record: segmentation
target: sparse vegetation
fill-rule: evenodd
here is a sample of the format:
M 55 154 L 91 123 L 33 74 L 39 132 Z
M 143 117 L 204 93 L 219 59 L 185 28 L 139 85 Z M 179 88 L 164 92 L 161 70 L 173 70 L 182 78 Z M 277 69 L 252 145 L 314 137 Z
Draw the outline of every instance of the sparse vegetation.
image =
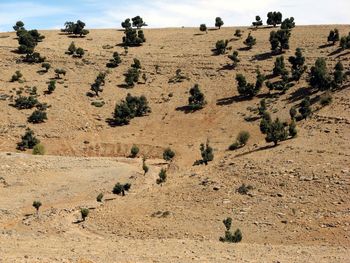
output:
M 333 76 L 333 80 L 332 85 L 334 88 L 338 88 L 342 85 L 344 81 L 346 76 L 344 72 L 344 67 L 341 61 L 339 61 L 335 66 Z
M 281 25 L 281 29 L 284 30 L 290 30 L 295 27 L 295 25 L 294 18 L 292 17 L 288 18 L 287 18 L 284 20 L 283 21 Z
M 169 79 L 169 83 L 180 83 L 186 80 L 189 80 L 189 78 L 183 74 L 181 69 L 177 69 L 175 73 L 175 76 Z
M 119 66 L 119 65 L 122 61 L 118 52 L 114 52 L 113 54 L 113 58 L 109 60 L 109 61 L 106 66 L 110 68 L 114 68 Z
M 38 101 L 35 97 L 36 96 L 31 95 L 27 97 L 23 96 L 20 96 L 15 99 L 15 102 L 14 107 L 21 110 L 24 109 L 30 109 L 38 105 L 39 102 Z
M 147 158 L 143 157 L 142 164 L 142 168 L 144 172 L 144 176 L 145 175 L 148 173 L 149 169 L 149 168 L 146 163 L 146 159 Z
M 288 72 L 285 66 L 284 59 L 284 57 L 282 56 L 278 57 L 277 57 L 274 64 L 273 73 L 274 76 L 283 76 L 288 75 Z
M 242 184 L 237 190 L 238 193 L 242 195 L 248 195 L 249 191 L 253 189 L 254 188 L 250 185 L 248 185 Z
M 202 159 L 198 161 L 195 162 L 195 164 L 203 164 L 203 162 L 206 166 L 208 163 L 208 162 L 213 161 L 214 158 L 213 149 L 209 144 L 209 140 L 205 143 L 207 144 L 202 143 L 200 146 L 200 150 Z
M 241 30 L 240 29 L 236 29 L 234 35 L 236 37 L 241 38 L 243 34 Z
M 290 30 L 284 29 L 282 29 L 277 31 L 271 31 L 269 40 L 271 45 L 271 49 L 273 52 L 277 52 L 278 50 L 281 54 L 282 53 L 284 49 L 289 49 L 289 39 L 291 35 Z
M 52 94 L 53 92 L 56 88 L 56 82 L 55 80 L 51 80 L 49 83 L 47 92 L 48 94 Z
M 244 97 L 251 98 L 258 94 L 262 86 L 265 79 L 265 76 L 260 73 L 260 71 L 257 71 L 257 79 L 255 85 L 247 82 L 245 77 L 241 74 L 237 74 L 236 76 L 236 80 L 238 85 L 237 88 L 240 95 Z
M 220 237 L 220 239 L 218 239 L 222 242 L 237 243 L 239 243 L 242 239 L 242 234 L 240 230 L 241 229 L 237 229 L 233 235 L 230 230 L 231 230 L 232 222 L 232 218 L 229 217 L 224 220 L 223 219 L 223 224 L 224 224 L 226 229 L 224 237 Z
M 131 88 L 135 86 L 135 83 L 138 83 L 140 75 L 140 70 L 136 68 L 132 67 L 130 68 L 129 68 L 127 72 L 124 74 L 125 78 L 126 87 Z
M 265 137 L 266 142 L 273 142 L 276 147 L 278 144 L 278 142 L 286 140 L 288 137 L 288 133 L 287 126 L 278 119 L 280 118 L 276 118 L 274 122 L 271 122 L 268 126 L 266 134 L 266 139 Z
M 350 31 L 349 34 L 346 36 L 341 37 L 340 42 L 340 47 L 343 49 L 349 49 L 350 47 Z
M 41 67 L 44 68 L 45 72 L 47 73 L 51 67 L 51 64 L 49 63 L 45 62 L 43 63 L 42 63 Z
M 302 100 L 300 104 L 299 113 L 301 114 L 301 118 L 304 119 L 305 119 L 310 116 L 312 112 L 311 108 L 310 97 L 308 96 L 306 97 Z

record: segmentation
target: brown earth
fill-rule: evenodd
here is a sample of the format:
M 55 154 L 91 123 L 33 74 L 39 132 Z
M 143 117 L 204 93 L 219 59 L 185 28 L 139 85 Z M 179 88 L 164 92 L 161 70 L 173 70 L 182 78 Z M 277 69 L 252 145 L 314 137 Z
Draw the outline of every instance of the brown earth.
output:
M 21 56 L 13 52 L 18 44 L 13 33 L 0 33 L 0 104 L 2 120 L 0 124 L 0 197 L 0 262 L 243 262 L 348 262 L 350 257 L 350 149 L 350 107 L 349 82 L 333 94 L 333 104 L 322 109 L 317 102 L 313 106 L 314 113 L 309 120 L 298 122 L 298 137 L 281 143 L 278 147 L 269 147 L 259 129 L 259 121 L 255 110 L 261 98 L 267 97 L 269 111 L 275 116 L 288 121 L 290 107 L 297 104 L 308 91 L 305 77 L 285 94 L 270 99 L 266 86 L 254 100 L 234 100 L 237 93 L 234 76 L 242 72 L 252 83 L 257 67 L 266 75 L 271 73 L 275 57 L 268 57 L 270 46 L 268 40 L 271 29 L 262 29 L 252 32 L 258 44 L 248 51 L 238 51 L 241 61 L 235 70 L 224 69 L 230 62 L 226 55 L 213 56 L 211 51 L 217 40 L 233 38 L 234 28 L 224 28 L 201 35 L 197 29 L 145 29 L 147 41 L 142 47 L 131 48 L 118 68 L 110 70 L 104 90 L 99 99 L 106 103 L 99 109 L 90 104 L 97 99 L 86 96 L 98 72 L 107 70 L 105 66 L 114 51 L 124 52 L 119 45 L 123 32 L 114 30 L 94 30 L 85 38 L 70 38 L 55 31 L 41 31 L 47 38 L 36 48 L 56 68 L 66 68 L 67 74 L 51 95 L 44 95 L 49 79 L 54 77 L 53 68 L 46 74 L 39 74 L 40 66 L 16 63 Z M 323 46 L 332 26 L 306 26 L 293 29 L 290 50 L 285 53 L 285 59 L 293 54 L 296 47 L 302 47 L 309 68 L 318 57 L 325 57 L 330 70 L 340 59 L 348 71 L 350 66 L 350 52 L 337 50 L 337 46 Z M 153 112 L 147 116 L 133 119 L 128 126 L 110 127 L 106 120 L 111 117 L 116 103 L 130 93 L 134 95 L 146 95 Z M 26 86 L 37 86 L 40 102 L 49 103 L 48 120 L 45 124 L 27 124 L 27 118 L 33 110 L 18 110 L 11 106 L 18 90 Z M 47 156 L 34 156 L 16 152 L 16 145 L 26 127 L 32 128 L 47 150 Z M 140 59 L 144 71 L 148 77 L 147 83 L 128 89 L 119 87 L 124 81 L 123 74 L 134 58 Z M 186 113 L 175 109 L 187 105 L 188 91 L 195 83 L 199 84 L 207 99 L 205 108 L 194 113 Z M 223 218 L 233 217 L 233 230 L 240 227 L 244 239 L 238 244 L 223 244 L 217 240 L 224 234 Z M 191 166 L 200 156 L 199 145 L 208 139 L 214 149 L 215 159 L 207 166 Z M 241 129 L 249 131 L 252 136 L 246 147 L 232 152 L 226 150 Z M 126 159 L 133 144 L 140 146 L 140 156 L 146 155 L 151 169 L 147 176 L 142 175 L 142 158 Z M 64 53 L 72 40 L 87 51 L 84 60 L 70 57 Z M 131 182 L 131 191 L 124 198 L 110 193 L 116 182 Z M 169 146 L 176 151 L 175 161 L 169 164 L 161 160 L 163 149 Z M 175 84 L 167 83 L 179 67 L 190 80 Z M 168 181 L 162 186 L 155 184 L 161 167 L 168 167 Z M 250 30 L 245 27 L 242 39 L 232 39 L 229 45 L 234 50 L 244 47 L 243 42 Z M 22 70 L 25 83 L 9 82 L 15 70 Z M 249 195 L 241 195 L 235 190 L 244 183 L 254 188 Z M 80 222 L 79 207 L 90 207 L 90 214 L 85 222 Z M 32 206 L 33 200 L 40 200 L 43 204 L 37 216 Z M 106 201 L 101 204 L 96 202 L 96 196 L 101 192 L 105 194 Z M 348 33 L 349 26 L 337 26 L 342 36 Z M 160 72 L 156 74 L 155 65 L 159 65 Z M 313 99 L 319 96 L 321 92 L 312 94 Z M 111 49 L 102 48 L 110 44 Z

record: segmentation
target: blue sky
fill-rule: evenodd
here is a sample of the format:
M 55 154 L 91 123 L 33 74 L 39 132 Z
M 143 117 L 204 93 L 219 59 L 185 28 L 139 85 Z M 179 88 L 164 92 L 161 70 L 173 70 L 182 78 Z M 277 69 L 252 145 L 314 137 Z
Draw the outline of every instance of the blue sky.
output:
M 79 19 L 85 21 L 88 28 L 113 28 L 120 27 L 121 21 L 128 17 L 141 15 L 150 27 L 166 27 L 197 26 L 202 23 L 212 26 L 216 16 L 222 17 L 226 25 L 250 25 L 256 15 L 260 15 L 265 23 L 267 11 L 280 10 L 285 17 L 294 16 L 297 24 L 350 24 L 349 14 L 350 6 L 350 0 L 224 0 L 139 0 L 135 1 L 119 0 L 35 0 L 28 1 L 24 0 L 0 0 L 0 31 L 11 31 L 13 25 L 17 20 L 21 20 L 25 23 L 27 28 L 48 29 L 57 29 L 63 27 L 64 21 L 75 21 Z

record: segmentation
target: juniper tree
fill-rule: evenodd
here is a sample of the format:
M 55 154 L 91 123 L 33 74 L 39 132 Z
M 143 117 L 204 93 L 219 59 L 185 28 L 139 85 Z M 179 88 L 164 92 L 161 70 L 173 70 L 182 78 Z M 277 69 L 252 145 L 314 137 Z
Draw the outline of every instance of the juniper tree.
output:
M 341 37 L 340 42 L 340 47 L 343 49 L 349 49 L 350 47 L 350 31 L 348 35 L 349 36 L 345 36 Z
M 51 67 L 51 64 L 46 62 L 45 62 L 43 63 L 42 63 L 41 67 L 45 69 L 45 72 L 48 72 Z
M 85 52 L 83 48 L 79 47 L 80 48 L 77 48 L 76 52 L 76 56 L 80 58 L 84 56 Z
M 223 224 L 224 224 L 226 229 L 224 238 L 223 236 L 218 239 L 222 242 L 237 243 L 241 241 L 242 239 L 242 234 L 240 230 L 241 229 L 237 229 L 233 235 L 230 230 L 231 230 L 232 222 L 232 218 L 228 218 L 224 220 L 223 219 Z
M 295 120 L 297 113 L 296 107 L 294 106 L 293 105 L 290 109 L 289 113 L 292 120 Z
M 282 30 L 290 30 L 295 27 L 294 17 L 289 17 L 291 18 L 287 18 L 282 22 L 281 27 Z
M 332 42 L 332 43 L 334 46 L 336 42 L 339 41 L 340 37 L 338 29 L 335 29 L 330 31 L 328 36 L 327 39 L 328 42 Z
M 270 127 L 272 120 L 270 114 L 266 111 L 265 111 L 262 117 L 262 119 L 260 123 L 260 130 L 263 134 L 267 134 L 268 131 Z
M 84 29 L 86 25 L 85 23 L 80 20 L 78 20 L 74 25 L 72 34 L 73 33 L 75 35 L 79 35 L 81 37 L 85 36 L 90 33 L 89 32 L 88 30 Z
M 276 12 L 277 11 L 273 12 L 269 12 L 267 15 L 268 19 L 267 20 L 267 25 L 273 25 L 275 27 L 280 24 L 281 24 L 282 20 L 282 14 L 280 12 Z
M 101 86 L 102 83 L 101 82 L 97 80 L 98 81 L 96 81 L 92 84 L 91 85 L 90 90 L 94 92 L 96 96 L 99 96 L 99 92 L 102 92 L 103 90 L 103 88 Z
M 239 148 L 244 147 L 248 141 L 250 137 L 250 136 L 249 132 L 245 131 L 241 131 L 237 136 L 236 141 L 232 144 L 230 145 L 229 150 L 235 150 Z
M 96 196 L 96 201 L 98 202 L 102 202 L 104 196 L 103 193 L 99 193 L 101 194 L 98 194 L 97 198 Z
M 312 112 L 311 108 L 310 97 L 308 96 L 306 97 L 302 100 L 300 104 L 299 113 L 300 113 L 302 118 L 305 119 L 310 116 Z
M 20 110 L 26 109 L 30 109 L 38 105 L 39 103 L 39 101 L 33 96 L 31 95 L 27 97 L 25 96 L 20 96 L 15 99 L 15 102 L 14 107 Z
M 271 46 L 271 50 L 275 52 L 279 50 L 282 53 L 284 49 L 289 49 L 289 39 L 291 35 L 290 31 L 285 29 L 282 29 L 277 31 L 271 31 L 270 34 L 270 39 L 269 39 Z
M 77 50 L 76 46 L 74 42 L 71 42 L 71 43 L 68 48 L 67 54 L 71 55 L 75 54 L 76 50 Z
M 46 122 L 44 121 L 47 120 L 47 113 L 44 111 L 39 110 L 35 110 L 28 118 L 28 122 L 35 124 Z
M 255 97 L 253 96 L 257 95 L 261 88 L 265 79 L 265 76 L 260 73 L 260 71 L 257 71 L 257 79 L 255 85 L 247 82 L 245 77 L 241 74 L 237 74 L 236 77 L 238 93 L 242 96 L 250 98 Z
M 305 64 L 305 58 L 302 53 L 302 50 L 299 48 L 297 48 L 295 54 L 295 56 L 290 56 L 288 60 L 292 65 L 292 76 L 293 80 L 298 81 L 299 81 L 303 73 L 306 71 L 307 67 Z
M 133 27 L 137 27 L 138 29 L 142 27 L 142 26 L 146 26 L 146 24 L 140 16 L 135 16 L 137 17 L 132 18 L 132 23 Z
M 267 100 L 264 99 L 260 100 L 258 108 L 259 115 L 262 116 L 263 116 L 267 109 L 266 102 L 266 101 Z
M 141 63 L 139 59 L 135 58 L 133 60 L 133 65 L 132 63 L 131 67 L 137 69 L 141 69 Z
M 206 165 L 215 158 L 214 157 L 214 156 L 212 147 L 210 147 L 208 139 L 205 145 L 203 142 L 200 146 L 200 148 L 202 159 L 201 161 Z
M 190 93 L 190 97 L 188 99 L 190 109 L 194 111 L 197 110 L 202 109 L 206 103 L 204 94 L 201 91 L 198 84 L 195 84 L 194 87 L 191 88 L 189 92 Z
M 243 37 L 242 36 L 242 31 L 240 29 L 236 29 L 234 35 L 235 36 L 239 38 Z
M 262 26 L 263 25 L 263 21 L 261 20 L 260 16 L 256 16 L 255 19 L 254 23 L 253 21 L 252 24 L 252 25 L 256 27 L 257 28 L 259 27 L 257 26 Z
M 43 204 L 39 201 L 33 201 L 33 202 L 32 206 L 36 209 L 37 215 L 39 211 L 39 209 L 42 205 Z
M 296 124 L 294 120 L 292 120 L 289 125 L 288 130 L 289 136 L 292 136 L 290 137 L 295 138 L 297 135 L 297 131 Z
M 310 72 L 309 75 L 309 84 L 314 88 L 320 90 L 325 90 L 330 88 L 331 84 L 331 78 L 328 72 L 325 59 L 323 58 L 318 58 L 315 63 L 315 66 L 312 67 Z
M 346 75 L 345 76 L 344 69 L 343 65 L 340 60 L 335 66 L 334 70 L 333 77 L 334 78 L 332 83 L 334 88 L 338 88 L 342 85 Z
M 228 44 L 228 40 L 219 40 L 218 42 L 217 40 L 215 47 L 216 47 L 215 52 L 218 55 L 225 54 Z
M 288 136 L 288 132 L 284 123 L 282 123 L 277 117 L 274 122 L 270 123 L 270 124 L 267 131 L 265 140 L 267 141 L 265 142 L 273 142 L 275 147 L 278 143 L 280 141 L 286 140 Z
M 131 22 L 130 18 L 127 18 L 123 23 L 122 21 L 121 26 L 126 29 L 128 29 L 132 27 L 131 23 L 130 20 Z
M 125 82 L 128 88 L 133 87 L 134 87 L 135 83 L 137 83 L 139 80 L 140 74 L 140 70 L 132 67 L 133 68 L 129 68 L 127 72 L 124 74 L 125 78 Z
M 165 169 L 162 168 L 158 175 L 159 177 L 156 181 L 157 184 L 161 184 L 166 182 L 167 177 L 167 173 Z
M 89 209 L 87 208 L 81 208 L 80 213 L 81 213 L 82 221 L 85 221 L 89 214 Z
M 109 61 L 106 65 L 107 67 L 112 68 L 118 67 L 121 62 L 122 62 L 120 56 L 118 52 L 114 52 L 113 54 L 113 58 L 109 60 Z
M 243 43 L 250 49 L 256 44 L 256 38 L 254 38 L 251 34 L 250 32 L 247 38 Z
M 142 30 L 138 30 L 130 28 L 126 28 L 124 32 L 125 36 L 123 38 L 123 42 L 124 46 L 132 47 L 133 46 L 139 46 L 143 44 L 146 40 L 144 34 Z
M 125 100 L 121 101 L 120 103 L 116 105 L 113 117 L 115 124 L 120 125 L 125 125 L 129 124 L 129 123 L 132 118 L 143 116 L 152 111 L 148 105 L 148 102 L 145 96 L 141 96 L 139 97 L 128 94 Z
M 135 158 L 139 152 L 139 148 L 135 145 L 133 145 L 130 151 L 130 156 L 131 158 Z
M 238 57 L 238 53 L 237 51 L 233 51 L 232 55 L 228 55 L 228 58 L 230 58 L 232 62 L 232 67 L 236 67 L 237 65 L 240 61 L 240 59 Z
M 14 24 L 13 28 L 15 31 L 25 30 L 24 25 L 25 24 L 21 21 L 17 21 L 15 25 Z
M 144 175 L 146 175 L 149 170 L 149 168 L 146 164 L 146 159 L 144 156 L 143 159 L 142 168 L 144 172 Z
M 34 133 L 31 129 L 27 128 L 24 135 L 21 138 L 21 142 L 17 143 L 17 149 L 23 151 L 27 149 L 33 149 L 34 146 L 40 143 L 40 140 L 35 137 Z
M 128 183 L 124 184 L 118 183 L 114 186 L 112 193 L 113 191 L 113 195 L 114 194 L 125 196 L 125 192 L 128 192 L 130 190 L 131 186 L 132 185 Z
M 219 17 L 216 17 L 215 22 L 215 27 L 218 27 L 220 30 L 221 28 L 224 24 L 223 20 Z
M 56 77 L 57 79 L 61 79 L 61 75 L 65 76 L 66 74 L 66 70 L 65 69 L 57 68 L 56 70 L 55 68 Z
M 166 161 L 172 161 L 175 156 L 175 152 L 169 148 L 166 148 L 163 153 L 163 159 Z
M 18 69 L 13 76 L 12 74 L 11 80 L 9 81 L 13 82 L 20 81 L 23 76 L 23 75 Z
M 276 76 L 281 76 L 288 75 L 288 72 L 286 68 L 285 69 L 284 57 L 282 56 L 278 57 L 276 57 L 275 64 L 274 62 L 273 75 Z
M 201 24 L 199 30 L 200 28 L 200 31 L 208 33 L 207 32 L 207 26 L 205 24 Z

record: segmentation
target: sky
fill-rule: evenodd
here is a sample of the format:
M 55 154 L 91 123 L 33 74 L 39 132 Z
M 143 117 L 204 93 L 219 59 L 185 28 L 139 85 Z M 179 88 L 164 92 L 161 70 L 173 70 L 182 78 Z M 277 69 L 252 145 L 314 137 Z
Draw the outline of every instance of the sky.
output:
M 226 26 L 249 26 L 256 16 L 260 14 L 265 24 L 267 11 L 280 11 L 284 17 L 294 17 L 297 25 L 320 24 L 350 24 L 350 0 L 232 0 L 138 0 L 134 1 L 118 0 L 0 0 L 0 32 L 12 31 L 12 26 L 19 20 L 23 21 L 28 29 L 61 29 L 66 21 L 75 21 L 79 19 L 85 22 L 88 28 L 119 28 L 121 21 L 128 17 L 140 15 L 151 28 L 164 27 L 198 26 L 204 22 L 208 26 L 213 26 L 216 16 L 222 17 Z

